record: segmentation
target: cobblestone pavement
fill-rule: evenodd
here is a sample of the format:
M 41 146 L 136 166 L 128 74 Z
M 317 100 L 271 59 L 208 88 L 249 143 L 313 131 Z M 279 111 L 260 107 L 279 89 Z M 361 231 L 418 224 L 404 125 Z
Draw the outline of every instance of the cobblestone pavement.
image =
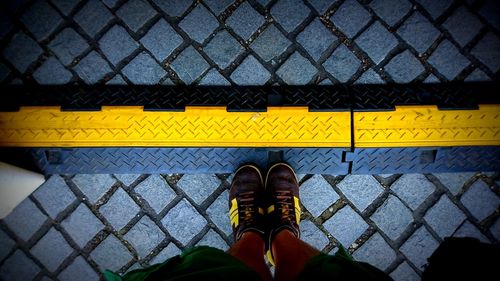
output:
M 51 84 L 81 83 L 96 84 L 167 84 L 226 85 L 372 83 L 442 82 L 452 80 L 479 81 L 500 79 L 500 9 L 496 1 L 407 0 L 337 1 L 307 0 L 194 1 L 186 0 L 70 0 L 20 0 L 0 2 L 0 83 Z M 192 245 L 210 245 L 226 250 L 232 242 L 226 203 L 231 175 L 54 175 L 0 223 L 0 280 L 98 280 L 103 268 L 124 272 L 161 261 Z M 303 204 L 302 238 L 328 254 L 341 242 L 359 260 L 367 261 L 391 274 L 395 280 L 418 280 L 427 258 L 445 236 L 472 236 L 491 243 L 500 243 L 499 197 L 500 173 L 463 173 L 459 174 L 418 174 L 365 176 L 301 175 L 301 193 Z

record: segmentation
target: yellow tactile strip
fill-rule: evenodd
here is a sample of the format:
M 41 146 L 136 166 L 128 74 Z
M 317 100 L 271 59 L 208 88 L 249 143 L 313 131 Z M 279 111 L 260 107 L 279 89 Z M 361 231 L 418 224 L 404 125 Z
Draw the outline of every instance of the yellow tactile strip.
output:
M 500 145 L 500 105 L 480 105 L 478 110 L 438 110 L 436 106 L 406 106 L 396 107 L 396 111 L 374 112 L 353 112 L 354 128 L 354 147 L 371 147 L 375 148 L 382 147 L 410 147 L 433 146 L 475 146 Z
M 271 107 L 265 112 L 227 112 L 225 107 L 187 107 L 184 112 L 165 112 L 143 111 L 143 107 L 103 107 L 101 111 L 91 112 L 74 111 L 62 113 L 58 107 L 26 107 L 17 112 L 8 112 L 0 113 L 0 146 L 35 147 L 208 147 L 351 147 L 351 131 L 350 112 L 308 112 L 307 107 Z

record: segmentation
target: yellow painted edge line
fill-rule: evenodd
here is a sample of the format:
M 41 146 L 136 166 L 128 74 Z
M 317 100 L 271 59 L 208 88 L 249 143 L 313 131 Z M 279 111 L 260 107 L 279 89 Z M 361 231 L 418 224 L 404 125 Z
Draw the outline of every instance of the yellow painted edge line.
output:
M 140 107 L 112 106 L 114 107 L 103 107 L 101 111 L 90 112 L 86 111 L 60 111 L 60 107 L 23 107 L 17 112 L 0 112 L 0 146 L 29 147 L 277 147 L 351 147 L 350 112 L 309 112 L 307 107 L 271 107 L 265 112 L 227 112 L 226 107 L 186 107 L 185 112 L 167 112 L 145 111 Z
M 477 146 L 500 145 L 500 105 L 480 105 L 478 110 L 440 110 L 435 106 L 397 106 L 395 111 L 385 112 L 353 112 L 354 147 L 361 148 L 414 147 L 449 146 Z

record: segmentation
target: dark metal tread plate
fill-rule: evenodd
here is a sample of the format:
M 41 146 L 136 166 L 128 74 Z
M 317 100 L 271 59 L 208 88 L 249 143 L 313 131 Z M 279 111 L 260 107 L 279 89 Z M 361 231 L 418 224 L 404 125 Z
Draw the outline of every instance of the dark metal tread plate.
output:
M 349 165 L 341 161 L 345 150 L 341 148 L 316 149 L 286 148 L 281 149 L 265 148 L 92 148 L 58 149 L 51 148 L 11 149 L 7 148 L 2 150 L 3 161 L 15 159 L 25 159 L 24 163 L 12 163 L 33 169 L 33 165 L 39 171 L 45 174 L 111 173 L 233 173 L 240 165 L 250 162 L 266 167 L 274 162 L 285 161 L 294 167 L 297 173 L 314 173 L 347 174 Z
M 442 109 L 476 109 L 478 104 L 500 104 L 500 95 L 496 94 L 500 86 L 500 82 L 462 83 L 452 83 L 428 84 L 361 85 L 349 86 L 345 85 L 321 86 L 281 86 L 277 87 L 261 86 L 200 87 L 172 86 L 91 86 L 83 85 L 61 86 L 46 86 L 34 85 L 30 86 L 8 85 L 1 85 L 2 101 L 0 105 L 0 111 L 16 111 L 21 106 L 61 106 L 63 110 L 98 110 L 103 106 L 144 106 L 145 110 L 182 110 L 188 105 L 227 106 L 229 111 L 265 111 L 268 106 L 308 106 L 311 111 L 350 111 L 393 110 L 396 105 L 436 105 Z
M 411 148 L 371 148 L 355 149 L 355 151 L 347 154 L 347 160 L 352 161 L 351 173 L 356 174 L 379 174 L 402 173 L 419 173 L 452 172 L 481 171 L 500 171 L 500 146 L 483 146 L 475 147 L 472 146 L 468 147 L 451 147 L 431 148 L 427 147 Z

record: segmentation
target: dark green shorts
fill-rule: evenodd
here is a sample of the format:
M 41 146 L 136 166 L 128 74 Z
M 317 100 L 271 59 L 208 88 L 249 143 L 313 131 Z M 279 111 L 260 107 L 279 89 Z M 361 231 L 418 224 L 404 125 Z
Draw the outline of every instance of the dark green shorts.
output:
M 256 272 L 234 257 L 218 249 L 204 246 L 200 246 L 185 251 L 180 255 L 176 256 L 160 264 L 154 265 L 148 268 L 135 270 L 121 276 L 110 271 L 105 271 L 104 275 L 107 281 L 134 281 L 189 280 L 227 280 L 233 281 L 260 280 Z M 366 263 L 354 261 L 342 248 L 333 256 L 323 254 L 313 257 L 307 264 L 302 272 L 297 280 L 392 280 L 389 276 L 376 268 Z

